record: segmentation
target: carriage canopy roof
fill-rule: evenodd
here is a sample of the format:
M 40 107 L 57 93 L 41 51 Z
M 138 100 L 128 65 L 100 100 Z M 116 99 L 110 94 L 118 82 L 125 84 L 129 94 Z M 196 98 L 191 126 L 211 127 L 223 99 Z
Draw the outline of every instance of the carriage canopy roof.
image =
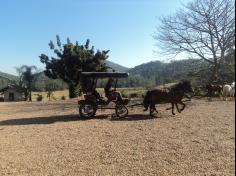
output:
M 81 72 L 82 76 L 94 78 L 124 78 L 128 77 L 129 74 L 128 73 L 116 72 L 82 72 L 82 74 Z

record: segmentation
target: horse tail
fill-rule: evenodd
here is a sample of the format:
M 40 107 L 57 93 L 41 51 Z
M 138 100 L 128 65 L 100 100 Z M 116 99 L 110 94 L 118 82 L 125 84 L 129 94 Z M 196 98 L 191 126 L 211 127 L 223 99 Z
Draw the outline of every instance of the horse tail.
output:
M 143 103 L 144 108 L 145 107 L 144 111 L 147 111 L 150 104 L 150 96 L 151 92 L 149 91 L 148 90 L 144 98 Z

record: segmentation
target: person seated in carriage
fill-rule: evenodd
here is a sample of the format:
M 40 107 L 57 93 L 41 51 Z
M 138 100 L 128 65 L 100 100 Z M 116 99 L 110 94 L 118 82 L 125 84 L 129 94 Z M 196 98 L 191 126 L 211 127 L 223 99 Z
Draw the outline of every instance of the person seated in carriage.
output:
M 104 102 L 104 101 L 97 90 L 96 89 L 91 79 L 87 79 L 83 78 L 82 81 L 82 89 L 84 93 L 85 91 L 87 95 L 85 96 L 89 95 L 93 95 L 91 96 L 95 97 L 97 103 L 98 102 Z
M 115 87 L 113 90 L 112 87 L 112 83 L 115 81 L 111 78 L 109 78 L 107 83 L 104 88 L 105 94 L 105 95 L 108 99 L 108 103 L 109 102 L 113 100 L 116 100 L 122 102 L 123 100 L 120 93 L 118 91 L 117 93 Z
M 93 94 L 96 98 L 96 101 L 101 103 L 105 102 L 104 101 L 96 89 L 94 88 L 92 92 L 92 96 Z

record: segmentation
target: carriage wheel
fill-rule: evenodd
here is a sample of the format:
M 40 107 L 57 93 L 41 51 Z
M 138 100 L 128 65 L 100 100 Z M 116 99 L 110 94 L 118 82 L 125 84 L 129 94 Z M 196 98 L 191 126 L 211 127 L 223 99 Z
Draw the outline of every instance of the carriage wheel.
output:
M 116 115 L 121 118 L 123 118 L 127 116 L 128 114 L 128 108 L 127 110 L 126 106 L 122 105 L 117 105 L 115 111 L 116 111 Z
M 79 107 L 79 111 L 80 117 L 85 118 L 90 118 L 94 116 L 96 112 L 97 108 L 96 107 L 93 103 L 89 102 L 84 102 L 82 103 L 81 103 Z

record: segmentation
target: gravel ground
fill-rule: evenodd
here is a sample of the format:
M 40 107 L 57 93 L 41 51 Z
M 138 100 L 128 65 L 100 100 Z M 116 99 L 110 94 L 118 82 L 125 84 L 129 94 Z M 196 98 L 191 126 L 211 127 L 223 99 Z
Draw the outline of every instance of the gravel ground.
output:
M 87 120 L 82 120 L 78 118 L 76 100 L 71 100 L 52 102 L 28 102 L 0 103 L 0 175 L 38 176 L 85 175 L 120 175 L 135 176 L 158 175 L 162 176 L 177 175 L 235 175 L 235 101 L 224 101 L 217 99 L 210 101 L 203 99 L 195 99 L 187 103 L 186 109 L 180 114 L 172 115 L 171 110 L 167 111 L 165 109 L 170 106 L 166 104 L 157 106 L 159 113 L 157 118 L 150 118 L 147 112 L 142 111 L 143 108 L 135 108 L 129 112 L 129 116 L 122 120 L 111 118 L 113 111 L 109 110 L 103 111 L 99 110 L 95 118 Z

